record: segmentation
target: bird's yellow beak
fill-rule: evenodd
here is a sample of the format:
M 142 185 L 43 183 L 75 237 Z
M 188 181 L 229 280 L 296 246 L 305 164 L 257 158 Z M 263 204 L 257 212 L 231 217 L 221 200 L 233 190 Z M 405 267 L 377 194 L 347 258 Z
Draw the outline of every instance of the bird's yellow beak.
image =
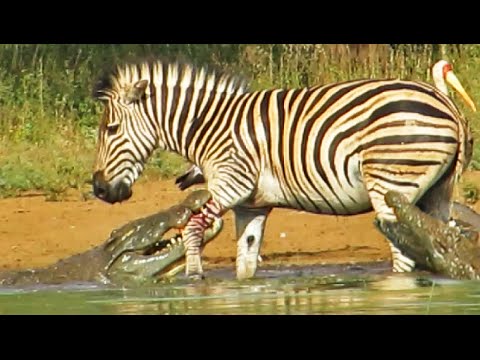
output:
M 476 107 L 473 101 L 467 93 L 456 76 L 453 72 L 454 71 L 448 71 L 446 74 L 445 78 L 446 82 L 450 85 L 462 96 L 464 100 L 471 109 L 475 112 L 476 112 Z

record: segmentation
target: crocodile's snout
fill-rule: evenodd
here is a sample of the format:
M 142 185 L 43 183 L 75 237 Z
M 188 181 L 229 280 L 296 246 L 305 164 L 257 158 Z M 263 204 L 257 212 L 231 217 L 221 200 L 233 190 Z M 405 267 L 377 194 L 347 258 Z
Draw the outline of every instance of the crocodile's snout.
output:
M 181 204 L 176 205 L 152 215 L 132 221 L 119 228 L 112 231 L 110 237 L 102 244 L 87 251 L 62 260 L 45 268 L 17 272 L 0 273 L 0 285 L 22 286 L 32 284 L 52 284 L 65 283 L 71 281 L 88 281 L 104 283 L 110 282 L 123 285 L 153 282 L 160 277 L 173 276 L 185 261 L 185 249 L 182 230 L 192 216 L 202 210 L 211 197 L 207 190 L 191 192 Z M 217 236 L 222 228 L 224 221 L 220 218 L 216 218 L 210 228 L 205 231 L 203 242 L 203 246 Z M 181 231 L 168 238 L 164 236 L 172 229 Z
M 183 230 L 191 218 L 204 210 L 211 198 L 211 194 L 206 190 L 198 190 L 189 194 L 181 203 L 154 215 L 137 221 L 133 227 L 128 225 L 123 229 L 116 231 L 115 235 L 117 240 L 111 244 L 109 250 L 112 254 L 112 258 L 106 268 L 110 277 L 121 278 L 129 277 L 138 279 L 142 281 L 146 279 L 161 275 L 175 268 L 179 261 L 184 260 L 186 248 L 183 242 Z M 204 235 L 203 246 L 220 232 L 224 222 L 218 217 Z M 171 229 L 180 230 L 180 233 L 168 239 L 163 239 L 164 235 Z
M 384 198 L 386 203 L 389 207 L 399 207 L 403 205 L 408 204 L 408 200 L 407 199 L 404 195 L 397 192 L 392 191 L 388 191 L 390 192 L 387 192 Z
M 397 217 L 398 223 L 396 227 L 397 233 L 389 232 L 389 238 L 401 252 L 410 258 L 415 260 L 417 264 L 433 272 L 456 279 L 480 279 L 480 247 L 478 241 L 479 237 L 477 232 L 456 226 L 452 226 L 424 212 L 414 204 L 410 204 L 404 195 L 390 191 L 385 196 L 385 201 L 388 206 L 392 207 Z M 465 222 L 474 225 L 480 224 L 480 215 L 472 211 L 466 211 L 461 206 L 455 205 L 456 210 L 460 209 L 460 220 L 470 220 Z

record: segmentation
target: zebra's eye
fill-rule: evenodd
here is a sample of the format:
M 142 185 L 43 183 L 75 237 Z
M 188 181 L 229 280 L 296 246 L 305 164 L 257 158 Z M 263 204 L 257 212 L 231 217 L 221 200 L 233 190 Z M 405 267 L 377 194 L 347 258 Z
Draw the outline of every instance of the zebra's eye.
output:
M 119 124 L 111 124 L 107 125 L 107 131 L 109 136 L 115 135 L 117 132 L 119 128 Z

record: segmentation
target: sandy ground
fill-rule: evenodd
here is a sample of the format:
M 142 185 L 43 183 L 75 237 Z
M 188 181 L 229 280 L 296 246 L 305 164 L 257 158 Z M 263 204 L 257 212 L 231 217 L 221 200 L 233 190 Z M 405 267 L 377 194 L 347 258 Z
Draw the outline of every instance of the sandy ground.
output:
M 84 201 L 79 194 L 71 196 L 71 200 L 58 202 L 46 201 L 43 196 L 30 196 L 0 200 L 0 269 L 25 268 L 44 266 L 65 257 L 84 251 L 105 241 L 112 230 L 136 218 L 144 216 L 168 207 L 184 198 L 186 194 L 176 189 L 172 180 L 140 183 L 134 186 L 134 194 L 128 203 L 109 205 L 95 199 Z M 266 235 L 261 253 L 265 264 L 302 265 L 336 263 L 351 263 L 390 260 L 390 254 L 386 241 L 373 225 L 374 213 L 369 213 L 356 216 L 342 217 L 318 215 L 283 209 L 274 209 L 267 222 Z M 232 214 L 225 215 L 225 226 L 221 234 L 204 249 L 205 268 L 220 266 L 234 266 L 236 250 L 235 233 Z M 480 172 L 467 174 L 466 179 L 480 185 Z M 480 203 L 476 203 L 475 210 L 480 212 Z

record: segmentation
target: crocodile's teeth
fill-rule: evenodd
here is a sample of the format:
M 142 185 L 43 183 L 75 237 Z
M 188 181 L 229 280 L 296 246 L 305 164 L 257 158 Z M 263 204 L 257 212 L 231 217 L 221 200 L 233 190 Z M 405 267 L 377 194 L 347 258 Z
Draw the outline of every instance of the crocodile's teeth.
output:
M 454 227 L 457 226 L 456 221 L 452 219 L 452 220 L 449 221 L 448 224 L 450 227 Z

